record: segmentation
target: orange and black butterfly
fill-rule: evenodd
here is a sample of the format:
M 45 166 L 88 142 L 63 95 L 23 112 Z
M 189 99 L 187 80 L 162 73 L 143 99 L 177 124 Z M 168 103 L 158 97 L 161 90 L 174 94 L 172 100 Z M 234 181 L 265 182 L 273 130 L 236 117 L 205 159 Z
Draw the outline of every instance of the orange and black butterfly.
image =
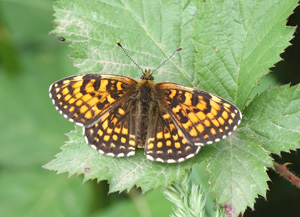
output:
M 136 148 L 143 148 L 147 159 L 155 161 L 170 163 L 181 162 L 196 155 L 202 146 L 212 143 L 224 138 L 237 128 L 243 116 L 238 108 L 229 102 L 213 94 L 194 88 L 168 82 L 154 83 L 150 70 L 145 70 L 140 82 L 126 76 L 103 74 L 88 74 L 71 76 L 58 81 L 52 84 L 49 90 L 53 103 L 58 111 L 66 118 L 84 128 L 84 133 L 87 143 L 102 154 L 115 157 L 128 157 L 134 155 Z M 182 49 L 178 48 L 170 57 Z M 118 44 L 128 56 L 119 42 Z

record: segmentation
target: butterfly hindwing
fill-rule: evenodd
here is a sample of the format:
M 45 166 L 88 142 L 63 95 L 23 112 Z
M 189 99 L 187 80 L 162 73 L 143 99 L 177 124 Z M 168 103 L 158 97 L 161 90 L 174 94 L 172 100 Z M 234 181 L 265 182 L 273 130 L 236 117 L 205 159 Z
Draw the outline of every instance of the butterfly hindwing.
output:
M 164 108 L 170 115 L 177 127 L 181 129 L 186 139 L 193 144 L 198 145 L 210 144 L 224 138 L 236 129 L 237 125 L 239 124 L 242 117 L 238 108 L 229 102 L 219 97 L 204 91 L 198 89 L 176 84 L 166 82 L 155 84 L 159 95 L 158 97 L 160 102 Z
M 183 136 L 182 132 L 176 127 L 174 123 L 169 114 L 165 112 L 158 105 L 153 108 L 151 114 L 151 118 L 149 124 L 145 146 L 145 154 L 149 160 L 171 163 L 180 162 L 192 157 L 200 151 L 200 147 L 189 143 Z
M 92 126 L 84 129 L 85 138 L 90 145 L 101 153 L 106 155 L 118 157 L 124 157 L 134 155 L 136 147 L 135 128 L 136 119 L 135 114 L 135 109 L 136 105 L 134 100 L 128 98 L 127 100 L 107 112 L 101 117 L 99 121 Z
M 122 76 L 112 75 L 90 74 L 86 74 L 84 75 L 77 75 L 65 78 L 54 83 L 50 87 L 49 92 L 56 109 L 67 118 L 71 121 L 82 126 L 90 126 L 97 122 L 101 115 L 102 115 L 110 109 L 119 104 L 134 93 L 134 88 L 137 82 L 130 78 Z

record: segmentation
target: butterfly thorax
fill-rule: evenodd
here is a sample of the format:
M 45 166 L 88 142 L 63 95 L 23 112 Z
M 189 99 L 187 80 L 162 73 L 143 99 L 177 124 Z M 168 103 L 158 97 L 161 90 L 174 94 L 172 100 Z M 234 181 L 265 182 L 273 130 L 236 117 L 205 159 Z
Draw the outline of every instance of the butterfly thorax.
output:
M 137 85 L 137 96 L 138 100 L 140 100 L 147 103 L 147 102 L 151 101 L 156 100 L 156 95 L 155 84 L 154 84 L 152 75 L 150 74 L 150 70 L 145 70 L 145 72 L 143 76 L 142 75 L 141 80 Z
M 155 85 L 153 81 L 153 78 L 150 73 L 150 70 L 145 70 L 144 74 L 141 78 L 141 80 L 137 85 L 136 95 L 137 103 L 136 113 L 137 119 L 136 125 L 137 133 L 136 135 L 137 147 L 142 148 L 145 146 L 145 142 L 147 134 L 147 131 L 149 123 L 149 117 L 151 116 L 152 108 L 157 105 L 158 102 L 155 87 Z

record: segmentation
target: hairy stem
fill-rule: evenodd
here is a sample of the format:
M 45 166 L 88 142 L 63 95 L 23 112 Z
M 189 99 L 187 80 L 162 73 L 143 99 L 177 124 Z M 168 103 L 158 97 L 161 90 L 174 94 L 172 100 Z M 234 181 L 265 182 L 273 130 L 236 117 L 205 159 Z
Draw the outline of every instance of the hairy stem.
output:
M 287 179 L 294 184 L 299 188 L 300 188 L 300 178 L 296 176 L 291 172 L 290 172 L 286 166 L 286 164 L 279 164 L 275 162 L 273 162 L 274 168 L 275 171 Z

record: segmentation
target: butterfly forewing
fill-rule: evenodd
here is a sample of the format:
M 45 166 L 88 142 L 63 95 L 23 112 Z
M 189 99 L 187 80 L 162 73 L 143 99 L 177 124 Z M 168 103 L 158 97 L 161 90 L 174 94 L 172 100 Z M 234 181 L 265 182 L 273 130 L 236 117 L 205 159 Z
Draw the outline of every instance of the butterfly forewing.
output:
M 240 122 L 242 117 L 238 108 L 229 102 L 219 97 L 204 91 L 172 83 L 158 83 L 156 86 L 159 100 L 166 111 L 169 114 L 176 125 L 182 132 L 185 138 L 192 144 L 199 145 L 209 144 L 224 138 L 234 130 Z
M 53 102 L 59 112 L 71 121 L 83 126 L 90 126 L 97 122 L 102 115 L 110 109 L 119 104 L 132 95 L 135 90 L 136 81 L 130 78 L 122 76 L 112 75 L 90 74 L 79 75 L 68 77 L 54 83 L 50 87 L 49 92 Z

